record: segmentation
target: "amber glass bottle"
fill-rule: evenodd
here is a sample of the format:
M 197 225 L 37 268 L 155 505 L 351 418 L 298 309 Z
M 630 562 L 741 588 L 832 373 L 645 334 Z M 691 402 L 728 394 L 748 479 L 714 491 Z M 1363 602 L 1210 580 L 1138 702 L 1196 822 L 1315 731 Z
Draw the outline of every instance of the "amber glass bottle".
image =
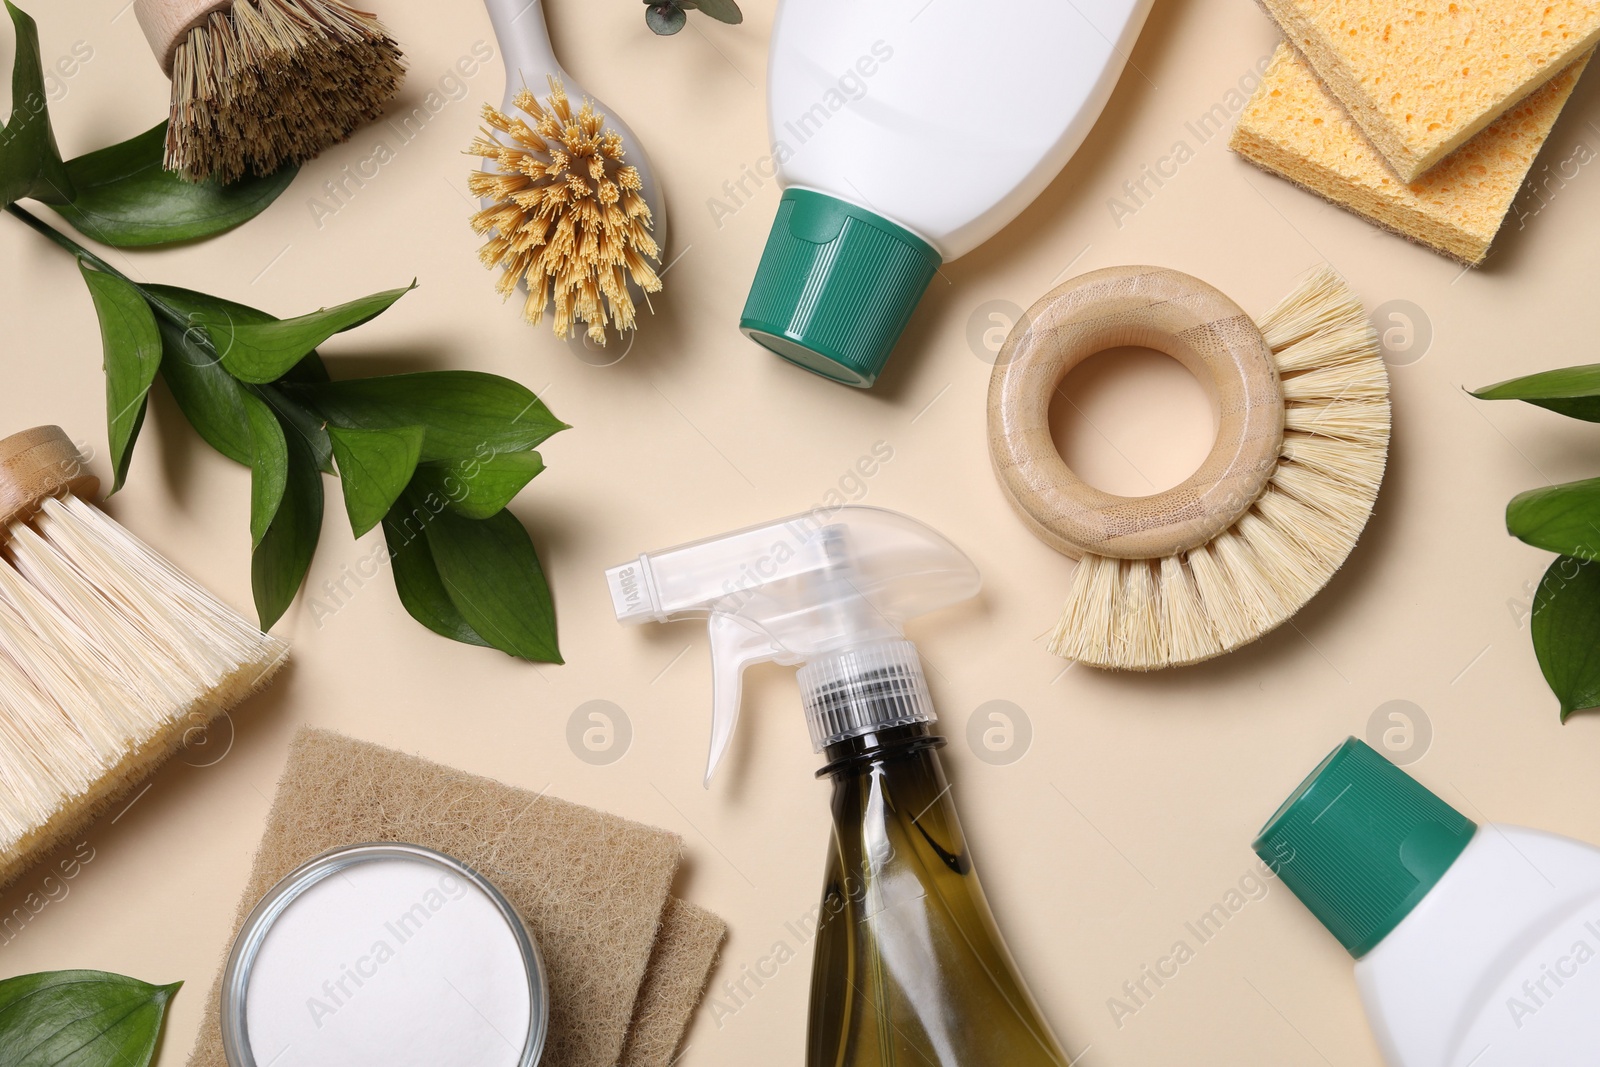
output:
M 827 765 L 818 773 L 833 780 L 834 834 L 827 867 L 814 963 L 807 1064 L 813 1067 L 1068 1067 L 1069 1061 L 1042 1018 L 1002 940 L 973 868 L 937 752 L 945 742 L 921 722 L 859 734 L 826 747 Z

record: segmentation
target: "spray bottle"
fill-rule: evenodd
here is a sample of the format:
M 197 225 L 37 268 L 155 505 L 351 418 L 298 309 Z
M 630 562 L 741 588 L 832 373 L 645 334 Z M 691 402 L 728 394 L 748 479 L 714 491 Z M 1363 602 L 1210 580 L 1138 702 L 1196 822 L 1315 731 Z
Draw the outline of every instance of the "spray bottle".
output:
M 713 724 L 706 785 L 729 746 L 739 713 L 742 671 L 753 662 L 796 664 L 813 745 L 826 761 L 817 775 L 833 781 L 834 836 L 827 860 L 813 970 L 807 1061 L 808 1067 L 976 1067 L 1065 1067 L 1069 1062 L 1047 1026 L 1004 945 L 972 864 L 937 752 L 945 740 L 933 732 L 934 711 L 918 653 L 900 630 L 906 620 L 975 596 L 981 581 L 972 562 L 948 540 L 914 519 L 883 509 L 847 505 L 823 515 L 805 514 L 650 554 L 606 571 L 616 613 L 623 623 L 701 618 L 709 624 L 713 672 Z

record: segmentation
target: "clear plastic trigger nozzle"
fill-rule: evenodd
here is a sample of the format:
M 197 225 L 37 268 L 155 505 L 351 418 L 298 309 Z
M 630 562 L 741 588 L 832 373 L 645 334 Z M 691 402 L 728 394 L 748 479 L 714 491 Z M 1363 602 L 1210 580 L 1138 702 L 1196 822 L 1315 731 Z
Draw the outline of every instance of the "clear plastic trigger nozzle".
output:
M 884 508 L 851 506 L 799 515 L 653 553 L 605 572 L 618 621 L 633 622 L 702 618 L 708 622 L 713 674 L 712 736 L 706 774 L 707 785 L 730 744 L 739 716 L 743 671 L 752 663 L 804 664 L 800 677 L 813 744 L 817 751 L 846 738 L 893 725 L 932 720 L 933 713 L 918 655 L 901 631 L 904 621 L 975 596 L 981 584 L 977 568 L 957 547 L 925 524 Z

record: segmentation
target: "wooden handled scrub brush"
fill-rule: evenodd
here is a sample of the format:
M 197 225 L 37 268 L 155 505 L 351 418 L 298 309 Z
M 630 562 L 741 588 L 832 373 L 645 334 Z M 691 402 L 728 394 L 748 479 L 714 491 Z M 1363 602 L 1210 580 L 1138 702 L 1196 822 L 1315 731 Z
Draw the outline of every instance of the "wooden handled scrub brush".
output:
M 1198 662 L 1240 647 L 1279 626 L 1320 590 L 1346 558 L 1369 518 L 1386 461 L 1390 421 L 1388 382 L 1374 330 L 1357 300 L 1337 273 L 1324 267 L 1256 323 L 1222 293 L 1189 275 L 1153 267 L 1120 267 L 1092 272 L 1065 283 L 1031 307 L 1001 349 L 989 391 L 989 443 L 997 477 L 1018 514 L 1043 541 L 1079 562 L 1064 611 L 1050 643 L 1052 654 L 1098 667 L 1143 670 Z M 1119 346 L 1150 347 L 1175 358 L 1212 389 L 1220 410 L 1217 441 L 1201 467 L 1183 483 L 1162 493 L 1133 499 L 1088 487 L 1065 465 L 1052 441 L 1048 422 L 1049 402 L 1067 373 L 1089 355 Z
M 0 759 L 0 888 L 10 884 L 30 865 L 75 835 L 220 714 L 264 684 L 287 656 L 286 643 L 263 633 L 88 503 L 99 487 L 65 433 L 48 425 L 0 439 Z
M 536 326 L 550 307 L 555 335 L 570 339 L 583 322 L 588 341 L 605 346 L 608 326 L 622 333 L 636 328 L 635 296 L 660 291 L 662 281 L 654 268 L 666 243 L 666 222 L 661 192 L 640 142 L 624 122 L 592 96 L 582 93 L 554 57 L 540 0 L 487 0 L 487 7 L 507 65 L 507 88 L 501 108 L 484 105 L 485 127 L 467 152 L 483 159 L 482 169 L 469 175 L 469 190 L 483 202 L 471 221 L 475 233 L 488 238 L 479 253 L 484 266 L 503 270 L 497 288 L 504 297 L 524 288 L 523 319 Z M 530 87 L 549 87 L 549 95 L 542 101 Z M 572 107 L 568 86 L 582 99 L 581 107 Z
M 376 17 L 334 0 L 134 0 L 138 19 L 162 69 L 172 79 L 172 99 L 164 166 L 195 182 L 209 177 L 228 183 L 249 172 L 266 176 L 287 163 L 303 163 L 379 116 L 404 79 L 402 53 Z

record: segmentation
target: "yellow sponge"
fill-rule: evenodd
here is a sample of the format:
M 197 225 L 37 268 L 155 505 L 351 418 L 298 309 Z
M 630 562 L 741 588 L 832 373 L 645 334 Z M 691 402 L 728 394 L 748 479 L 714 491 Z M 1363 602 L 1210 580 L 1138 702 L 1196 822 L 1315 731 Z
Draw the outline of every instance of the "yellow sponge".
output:
M 1600 41 L 1600 0 L 1413 0 L 1403 5 L 1392 0 L 1260 0 L 1265 8 L 1401 179 L 1413 181 Z
M 1587 54 L 1472 139 L 1417 182 L 1408 185 L 1397 179 L 1345 112 L 1317 80 L 1305 60 L 1286 44 L 1279 46 L 1258 88 L 1241 113 L 1229 145 L 1244 158 L 1384 227 L 1474 266 L 1481 262 L 1588 59 Z

